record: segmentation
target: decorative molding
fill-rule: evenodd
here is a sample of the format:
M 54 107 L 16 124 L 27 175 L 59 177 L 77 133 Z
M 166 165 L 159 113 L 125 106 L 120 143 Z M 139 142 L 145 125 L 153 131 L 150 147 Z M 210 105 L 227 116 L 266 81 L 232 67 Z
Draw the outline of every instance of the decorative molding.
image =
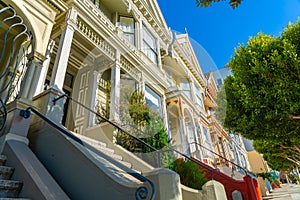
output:
M 137 79 L 135 80 L 140 80 L 141 78 L 141 72 L 137 70 L 138 69 L 125 58 L 126 57 L 121 56 L 120 60 L 121 68 L 123 69 L 129 74 L 133 77 Z
M 103 38 L 95 31 L 89 26 L 85 23 L 84 23 L 82 19 L 78 17 L 76 22 L 77 28 L 78 31 L 89 39 L 93 44 L 104 52 L 107 56 L 113 60 L 115 59 L 116 54 L 116 50 L 110 45 L 106 42 L 104 38 Z

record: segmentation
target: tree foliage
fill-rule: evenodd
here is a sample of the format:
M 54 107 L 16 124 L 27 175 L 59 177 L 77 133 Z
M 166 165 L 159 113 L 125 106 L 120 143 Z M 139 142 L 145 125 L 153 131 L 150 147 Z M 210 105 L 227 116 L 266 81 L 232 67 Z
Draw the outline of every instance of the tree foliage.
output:
M 250 38 L 246 45 L 242 44 L 235 49 L 235 53 L 230 61 L 229 66 L 232 70 L 233 75 L 226 78 L 225 83 L 227 105 L 224 126 L 232 131 L 240 133 L 247 138 L 255 140 L 257 149 L 260 153 L 264 153 L 268 162 L 281 162 L 283 159 L 295 164 L 299 165 L 300 156 L 298 135 L 300 131 L 300 120 L 292 119 L 292 116 L 300 116 L 300 110 L 300 20 L 294 24 L 289 24 L 284 30 L 280 38 L 260 33 L 256 37 Z
M 159 112 L 153 110 L 148 106 L 146 102 L 144 93 L 134 90 L 133 92 L 130 88 L 126 88 L 124 92 L 121 104 L 120 115 L 122 119 L 122 126 L 132 135 L 142 140 L 146 143 L 158 150 L 168 146 L 169 142 L 167 133 L 164 127 L 164 123 L 162 118 Z M 117 143 L 132 152 L 140 152 L 147 153 L 153 151 L 150 148 L 126 134 L 122 132 L 117 132 L 116 139 Z
M 210 6 L 213 4 L 211 3 L 217 2 L 224 1 L 226 0 L 196 0 L 196 5 L 199 7 L 205 7 Z M 240 5 L 240 4 L 242 0 L 230 0 L 229 2 L 230 6 L 234 9 L 235 8 L 239 5 Z

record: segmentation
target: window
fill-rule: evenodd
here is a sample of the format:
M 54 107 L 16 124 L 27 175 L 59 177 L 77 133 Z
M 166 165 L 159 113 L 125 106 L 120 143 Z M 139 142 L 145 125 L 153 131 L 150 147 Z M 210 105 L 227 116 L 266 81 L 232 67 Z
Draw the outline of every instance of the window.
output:
M 143 24 L 142 31 L 142 50 L 145 54 L 153 63 L 157 64 L 158 62 L 157 54 L 157 50 L 156 41 L 154 37 L 144 25 Z
M 147 105 L 154 111 L 158 111 L 161 115 L 162 114 L 161 105 L 161 97 L 150 88 L 147 86 L 145 86 L 145 97 Z
M 202 95 L 201 94 L 200 89 L 197 85 L 193 85 L 195 86 L 195 89 L 196 101 L 198 104 L 199 105 L 202 107 L 203 107 Z
M 217 85 L 219 86 L 223 84 L 222 81 L 223 80 L 219 78 L 218 80 L 217 78 Z
M 172 76 L 172 75 L 170 71 L 171 70 L 165 69 L 165 73 L 166 75 L 167 81 L 169 85 L 170 86 L 174 85 L 173 83 Z
M 204 144 L 207 149 L 212 149 L 211 146 L 210 140 L 209 138 L 209 134 L 207 130 L 204 126 L 202 126 L 204 138 Z M 211 157 L 209 158 L 213 158 L 213 156 L 211 152 L 207 150 L 203 150 L 206 151 L 206 156 Z
M 192 153 L 196 151 L 196 145 L 194 144 L 195 140 L 194 135 L 194 130 L 193 126 L 191 122 L 190 121 L 187 125 L 187 129 L 189 140 L 188 140 L 190 144 L 190 152 Z
M 135 23 L 134 18 L 130 17 L 128 17 L 120 16 L 119 19 L 119 26 L 122 31 L 123 31 L 125 38 L 129 40 L 134 46 L 135 42 Z
M 191 93 L 190 84 L 189 80 L 185 78 L 181 78 L 180 81 L 180 85 L 181 89 L 182 89 L 189 99 L 191 99 Z

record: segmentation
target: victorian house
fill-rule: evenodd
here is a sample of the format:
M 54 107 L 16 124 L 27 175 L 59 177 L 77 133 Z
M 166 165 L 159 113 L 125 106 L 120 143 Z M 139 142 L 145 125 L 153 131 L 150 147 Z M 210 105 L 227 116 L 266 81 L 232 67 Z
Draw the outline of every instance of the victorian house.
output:
M 189 199 L 208 195 L 181 185 L 177 174 L 167 169 L 159 168 L 167 156 L 193 158 L 213 168 L 224 163 L 231 166 L 227 161 L 235 159 L 230 143 L 230 137 L 215 120 L 210 111 L 216 106 L 215 101 L 217 89 L 211 74 L 207 77 L 203 74 L 187 33 L 183 34 L 172 33 L 167 25 L 156 0 L 149 0 L 4 0 L 0 2 L 1 38 L 0 73 L 1 121 L 1 153 L 7 156 L 6 164 L 15 166 L 15 172 L 12 178 L 23 181 L 7 197 L 23 197 L 35 199 L 96 199 L 100 198 L 111 199 Z M 157 166 L 140 159 L 151 154 L 143 155 L 129 151 L 120 144 L 118 134 L 126 134 L 126 146 L 133 147 L 137 141 L 145 145 L 145 134 L 139 134 L 149 128 L 142 128 L 149 117 L 156 117 L 151 126 L 161 126 L 166 133 L 169 141 L 168 149 L 164 149 L 155 154 L 157 149 L 149 145 L 153 158 L 160 159 Z M 223 184 L 212 182 L 208 187 L 216 187 Z M 246 187 L 249 193 L 254 191 L 252 187 Z M 248 199 L 256 199 L 253 195 Z M 225 195 L 224 191 L 217 194 Z M 142 115 L 137 115 L 145 109 Z M 134 102 L 140 106 L 136 108 Z M 137 125 L 133 129 L 134 121 Z M 141 149 L 145 148 L 137 145 Z

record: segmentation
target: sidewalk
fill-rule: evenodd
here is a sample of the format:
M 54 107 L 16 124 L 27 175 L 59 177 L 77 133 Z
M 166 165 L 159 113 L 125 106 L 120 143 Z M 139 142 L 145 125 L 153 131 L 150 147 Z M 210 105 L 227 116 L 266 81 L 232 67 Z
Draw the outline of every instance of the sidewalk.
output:
M 273 190 L 268 196 L 263 198 L 263 200 L 296 200 L 300 200 L 300 185 L 292 184 L 283 184 L 282 183 L 281 188 L 277 188 L 273 189 Z

